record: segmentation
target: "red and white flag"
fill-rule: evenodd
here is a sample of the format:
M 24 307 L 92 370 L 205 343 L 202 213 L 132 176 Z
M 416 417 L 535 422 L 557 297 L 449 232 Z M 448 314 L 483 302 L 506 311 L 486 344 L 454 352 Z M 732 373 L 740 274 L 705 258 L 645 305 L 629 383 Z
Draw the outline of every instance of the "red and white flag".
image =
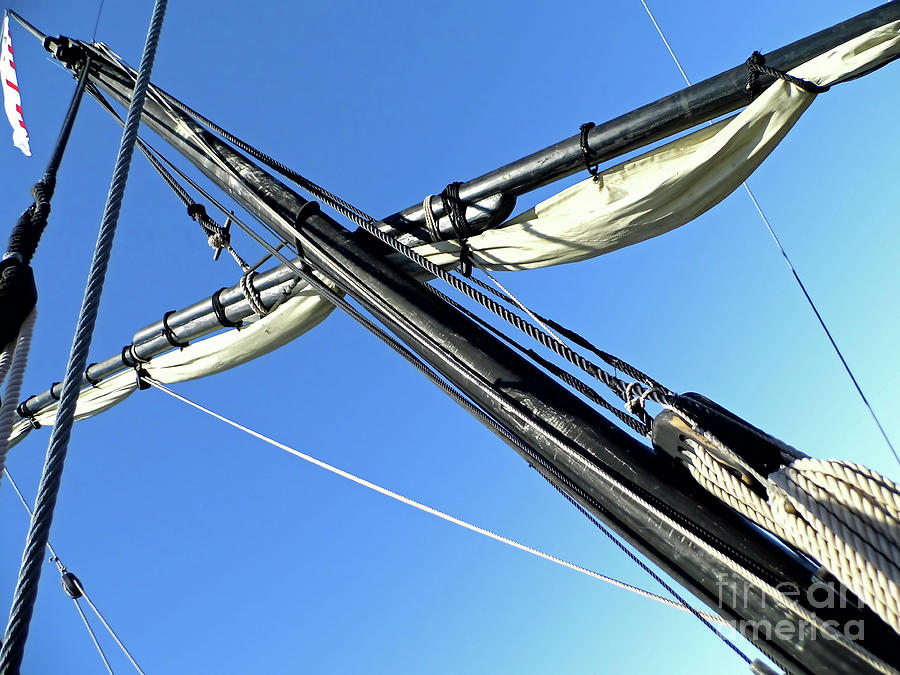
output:
M 0 78 L 2 85 L 5 112 L 13 129 L 13 143 L 27 156 L 31 156 L 28 133 L 23 116 L 15 66 L 13 48 L 8 23 L 8 16 L 4 15 L 2 26 L 2 38 L 0 40 Z

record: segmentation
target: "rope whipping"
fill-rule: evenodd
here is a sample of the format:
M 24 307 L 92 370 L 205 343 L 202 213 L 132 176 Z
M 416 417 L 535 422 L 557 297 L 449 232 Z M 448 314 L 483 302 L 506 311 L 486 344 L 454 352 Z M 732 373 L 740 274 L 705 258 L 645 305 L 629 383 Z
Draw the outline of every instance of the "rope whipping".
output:
M 486 537 L 569 569 L 682 611 L 691 611 L 685 605 L 586 568 L 476 525 L 360 477 L 275 440 L 261 433 L 247 427 L 181 395 L 149 377 L 144 375 L 143 379 L 155 388 L 180 401 L 245 433 L 327 471 L 389 498 Z M 713 623 L 728 626 L 728 621 L 712 613 L 700 612 L 705 619 Z
M 82 374 L 85 369 L 118 220 L 146 94 L 161 32 L 168 0 L 156 0 L 141 60 L 137 81 L 131 101 L 107 199 L 66 372 L 56 423 L 52 432 L 8 622 L 0 656 L 0 675 L 17 675 L 20 669 L 41 572 L 41 559 L 48 539 L 72 427 Z
M 95 604 L 92 600 L 79 579 L 78 580 L 78 589 L 80 593 L 80 597 L 84 599 L 110 635 L 140 675 L 144 674 L 135 659 Z M 4 468 L 3 472 L 13 488 L 28 516 L 32 517 L 32 510 L 24 496 L 8 469 Z M 48 538 L 47 549 L 51 555 L 50 562 L 56 562 L 58 567 L 66 569 L 52 544 Z
M 808 291 L 785 248 L 746 180 L 742 185 L 788 267 L 804 297 L 829 341 L 834 351 L 895 460 L 900 466 L 900 456 L 854 374 L 815 303 Z M 764 65 L 764 59 L 757 51 L 746 62 L 748 74 L 746 88 L 752 100 L 755 91 L 758 74 L 766 74 L 786 81 L 814 95 L 830 89 L 793 76 L 784 72 Z M 686 83 L 691 86 L 692 82 L 686 73 L 645 0 L 640 1 Z

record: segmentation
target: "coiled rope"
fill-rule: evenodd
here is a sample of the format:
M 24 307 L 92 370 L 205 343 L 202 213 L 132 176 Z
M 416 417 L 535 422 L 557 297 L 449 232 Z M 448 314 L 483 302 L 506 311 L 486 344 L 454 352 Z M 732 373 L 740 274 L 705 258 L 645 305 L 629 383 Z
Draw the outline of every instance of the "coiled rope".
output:
M 870 607 L 896 631 L 900 634 L 900 486 L 880 474 L 853 462 L 800 457 L 767 476 L 761 476 L 748 469 L 765 489 L 764 496 L 753 490 L 699 442 L 687 437 L 683 440 L 689 451 L 684 455 L 689 471 L 702 486 L 721 500 L 762 527 L 803 551 L 819 562 L 845 586 Z M 713 446 L 719 444 L 715 438 L 687 420 L 689 424 Z

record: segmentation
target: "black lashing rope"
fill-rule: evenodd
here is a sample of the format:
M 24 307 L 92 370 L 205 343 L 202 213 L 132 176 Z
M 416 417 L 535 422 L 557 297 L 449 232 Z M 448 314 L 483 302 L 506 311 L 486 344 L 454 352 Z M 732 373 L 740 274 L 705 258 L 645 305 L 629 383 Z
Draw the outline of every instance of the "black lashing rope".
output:
M 765 65 L 765 57 L 758 51 L 754 51 L 745 63 L 747 70 L 747 78 L 745 88 L 752 101 L 758 93 L 758 76 L 763 74 L 786 81 L 812 94 L 819 94 L 829 91 L 830 86 L 820 85 L 810 81 L 793 76 L 784 71 Z
M 68 142 L 86 85 L 90 62 L 88 59 L 81 67 L 81 72 L 55 146 L 42 177 L 32 188 L 33 203 L 20 216 L 9 238 L 7 250 L 0 262 L 0 316 L 4 317 L 0 325 L 0 348 L 14 340 L 19 333 L 22 323 L 37 303 L 37 292 L 32 269 L 30 265 L 48 221 L 59 168 Z
M 447 215 L 450 224 L 458 240 L 460 248 L 459 252 L 460 272 L 466 277 L 470 277 L 472 270 L 471 253 L 468 243 L 468 239 L 472 234 L 466 215 L 466 205 L 460 200 L 459 189 L 462 182 L 452 182 L 446 186 L 440 195 L 444 211 Z
M 168 325 L 168 318 L 178 310 L 170 310 L 163 315 L 162 322 L 162 327 L 161 334 L 166 339 L 170 346 L 181 349 L 188 346 L 189 342 L 179 340 L 171 327 Z
M 596 125 L 592 122 L 585 122 L 580 127 L 580 147 L 583 161 L 588 172 L 596 181 L 599 176 L 599 165 L 592 161 L 588 139 L 589 133 Z
M 222 291 L 227 290 L 227 287 L 223 287 L 211 295 L 211 305 L 217 320 L 222 327 L 229 328 L 240 328 L 243 324 L 242 320 L 234 321 L 228 318 L 220 298 Z

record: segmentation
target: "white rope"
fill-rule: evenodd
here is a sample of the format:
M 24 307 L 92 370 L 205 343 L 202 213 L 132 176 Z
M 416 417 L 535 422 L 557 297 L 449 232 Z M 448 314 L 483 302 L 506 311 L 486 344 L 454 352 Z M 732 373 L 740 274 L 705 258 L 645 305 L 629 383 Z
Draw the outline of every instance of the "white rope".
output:
M 15 342 L 7 346 L 0 358 L 0 384 L 6 379 L 6 385 L 0 405 L 0 476 L 5 465 L 6 458 L 10 445 L 10 438 L 17 416 L 15 411 L 20 397 L 37 311 L 35 307 L 28 315 L 22 324 Z
M 180 401 L 254 437 L 327 471 L 409 506 L 489 538 L 572 570 L 683 611 L 691 611 L 682 604 L 578 565 L 463 520 L 386 488 L 290 447 L 211 410 L 181 395 L 145 375 L 142 379 L 154 387 Z M 711 622 L 731 627 L 731 623 L 716 614 L 700 612 L 701 616 Z
M 733 474 L 698 442 L 687 439 L 692 452 L 687 455 L 689 471 L 703 487 L 736 510 L 818 561 L 893 628 L 900 633 L 900 487 L 888 479 L 860 465 L 845 461 L 799 458 L 763 479 L 767 492 L 767 500 L 761 497 Z

